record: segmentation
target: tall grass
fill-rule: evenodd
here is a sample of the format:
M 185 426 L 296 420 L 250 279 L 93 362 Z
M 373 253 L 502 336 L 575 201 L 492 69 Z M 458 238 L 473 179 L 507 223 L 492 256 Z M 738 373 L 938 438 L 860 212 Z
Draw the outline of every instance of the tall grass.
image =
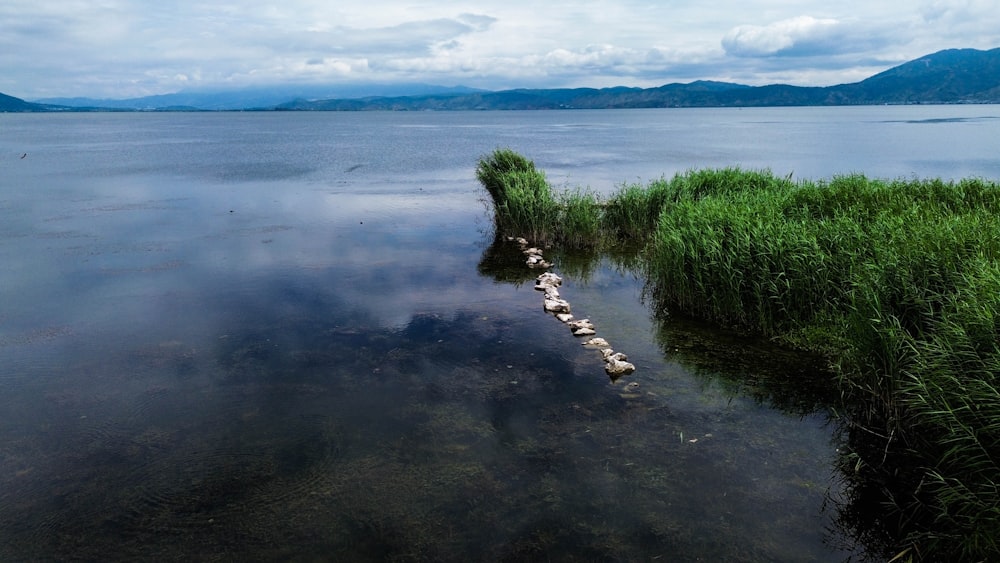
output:
M 496 228 L 505 235 L 525 237 L 537 244 L 551 243 L 558 241 L 575 248 L 594 247 L 600 244 L 602 236 L 602 204 L 594 193 L 580 189 L 555 192 L 547 181 L 543 172 L 536 169 L 533 162 L 508 149 L 498 149 L 489 155 L 481 157 L 477 165 L 477 177 L 490 196 L 494 207 Z
M 830 354 L 840 369 L 844 391 L 867 423 L 920 457 L 922 479 L 900 509 L 933 513 L 930 525 L 912 531 L 911 541 L 927 550 L 958 548 L 964 557 L 979 558 L 1000 548 L 1000 382 L 1000 198 L 1000 186 L 975 179 L 950 184 L 939 180 L 879 181 L 856 175 L 835 178 L 828 183 L 796 183 L 752 172 L 744 181 L 733 180 L 738 171 L 715 172 L 700 172 L 678 181 L 674 203 L 664 208 L 649 256 L 649 271 L 662 303 L 701 317 Z
M 557 222 L 560 212 L 558 205 L 553 196 L 549 185 L 542 171 L 513 171 L 503 175 L 505 186 L 505 198 L 497 207 L 498 224 L 502 227 L 503 231 L 537 241 L 547 241 L 554 237 Z
M 916 460 L 908 493 L 894 497 L 911 528 L 906 542 L 926 558 L 988 559 L 1000 550 L 1000 185 L 976 178 L 953 182 L 914 179 L 876 180 L 857 173 L 819 182 L 789 180 L 770 173 L 733 168 L 692 171 L 642 185 L 625 185 L 605 201 L 586 191 L 554 193 L 534 164 L 510 151 L 500 150 L 480 161 L 476 174 L 493 199 L 498 227 L 526 237 L 603 250 L 630 245 L 640 250 L 655 302 L 664 307 L 827 355 L 838 370 L 846 409 L 869 432 L 887 440 L 883 450 L 906 451 Z M 860 460 L 888 480 L 898 468 L 880 467 L 887 457 L 867 454 Z
M 564 191 L 559 195 L 558 202 L 561 211 L 557 225 L 558 240 L 570 248 L 580 248 L 595 247 L 601 243 L 603 234 L 602 223 L 602 207 L 597 196 L 593 192 L 578 189 Z
M 477 178 L 488 193 L 494 209 L 496 227 L 505 235 L 526 237 L 539 244 L 557 242 L 568 249 L 606 249 L 621 245 L 636 246 L 647 241 L 667 200 L 669 184 L 665 181 L 654 183 L 648 189 L 639 185 L 624 186 L 606 202 L 593 191 L 578 188 L 555 191 L 532 161 L 509 149 L 501 148 L 479 159 L 476 170 Z
M 624 242 L 641 243 L 647 240 L 654 231 L 660 215 L 671 194 L 670 183 L 664 179 L 659 179 L 646 186 L 639 184 L 625 185 L 607 201 L 602 219 L 603 227 L 608 235 Z
M 537 171 L 532 161 L 510 149 L 500 148 L 489 155 L 480 158 L 477 164 L 476 173 L 477 178 L 490 195 L 494 203 L 503 203 L 506 199 L 506 188 L 507 182 L 506 175 L 516 172 L 526 173 Z

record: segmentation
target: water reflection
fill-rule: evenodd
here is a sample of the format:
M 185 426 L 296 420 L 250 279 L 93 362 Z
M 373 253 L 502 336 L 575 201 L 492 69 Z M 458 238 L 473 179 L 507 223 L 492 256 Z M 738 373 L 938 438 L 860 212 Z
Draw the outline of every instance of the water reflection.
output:
M 298 558 L 369 560 L 640 559 L 661 556 L 676 560 L 841 560 L 844 554 L 823 546 L 824 518 L 818 508 L 828 483 L 811 440 L 823 439 L 822 423 L 773 413 L 706 378 L 687 394 L 687 373 L 630 341 L 647 374 L 638 379 L 645 393 L 629 394 L 607 380 L 596 358 L 541 311 L 535 292 L 516 290 L 504 300 L 412 309 L 404 323 L 391 322 L 347 289 L 356 282 L 336 265 L 301 267 L 291 276 L 277 268 L 256 261 L 253 284 L 234 284 L 234 277 L 200 282 L 198 291 L 145 291 L 158 302 L 156 319 L 176 327 L 200 318 L 211 325 L 173 334 L 147 331 L 116 343 L 101 342 L 107 332 L 75 334 L 61 351 L 50 343 L 33 343 L 64 358 L 59 369 L 19 388 L 25 409 L 3 428 L 6 450 L 1 497 L 4 558 L 157 560 L 191 556 L 263 560 Z M 423 290 L 456 274 L 418 274 L 387 287 Z M 142 273 L 167 280 L 191 267 Z M 480 270 L 500 273 L 505 269 L 481 259 Z M 576 285 L 580 307 L 596 307 Z M 490 280 L 476 288 L 488 296 Z
M 269 122 L 274 116 L 161 116 L 77 116 L 83 127 L 20 127 L 40 145 L 6 174 L 0 201 L 0 255 L 10 267 L 0 271 L 0 360 L 0 560 L 501 560 L 505 559 L 841 561 L 858 549 L 827 545 L 836 515 L 821 510 L 828 491 L 841 491 L 832 469 L 837 456 L 820 391 L 794 394 L 780 374 L 807 375 L 801 366 L 764 368 L 759 359 L 778 355 L 768 348 L 651 316 L 633 252 L 601 256 L 551 252 L 565 278 L 565 294 L 640 370 L 616 384 L 609 382 L 599 358 L 544 312 L 517 249 L 495 244 L 484 223 L 471 169 L 475 157 L 503 139 L 520 139 L 535 124 L 508 125 L 506 114 L 473 140 L 454 133 L 429 137 L 414 128 L 394 137 L 397 116 L 325 116 L 325 129 L 308 116 Z M 537 147 L 562 146 L 543 135 Z
M 795 420 L 811 420 L 832 430 L 831 449 L 842 437 L 842 419 L 829 418 L 840 398 L 834 376 L 822 358 L 794 352 L 755 338 L 729 333 L 693 320 L 670 315 L 656 300 L 657 292 L 643 281 L 640 249 L 621 248 L 607 255 L 583 251 L 548 250 L 545 256 L 554 257 L 560 272 L 585 284 L 602 270 L 643 284 L 642 297 L 649 309 L 657 348 L 669 361 L 666 367 L 676 362 L 682 373 L 656 373 L 642 383 L 649 409 L 673 409 L 672 437 L 691 444 L 713 444 L 700 452 L 706 456 L 686 461 L 709 475 L 718 463 L 738 465 L 742 471 L 754 473 L 754 456 L 766 455 L 757 459 L 772 480 L 797 479 L 816 471 L 800 458 L 806 450 L 788 450 L 774 432 L 781 432 L 781 426 Z M 857 494 L 846 498 L 841 487 L 847 479 L 834 475 L 829 483 L 800 481 L 802 487 L 816 491 L 823 502 L 816 506 L 813 522 L 818 522 L 824 506 L 836 510 L 832 520 L 826 523 L 826 543 L 859 557 L 881 558 L 886 546 L 883 535 L 861 527 L 851 516 L 854 512 L 871 514 L 875 504 L 859 503 Z M 523 283 L 538 274 L 526 268 L 517 246 L 498 236 L 480 262 L 479 272 L 507 282 Z M 754 497 L 755 509 L 772 516 L 768 503 L 784 504 L 786 510 L 795 503 L 788 489 L 779 485 Z M 712 422 L 723 422 L 721 431 L 685 435 L 680 428 L 691 427 L 691 416 L 704 424 L 704 417 L 721 417 Z M 824 466 L 832 473 L 847 460 L 846 449 Z M 779 410 L 792 418 L 777 417 L 756 409 L 740 409 L 748 400 L 771 413 Z M 703 409 L 714 398 L 727 406 Z M 614 319 L 635 323 L 635 317 L 626 313 Z M 695 385 L 694 397 L 679 387 Z M 594 296 L 601 301 L 609 295 Z M 728 474 L 723 482 L 732 483 Z M 878 535 L 882 542 L 872 541 Z
M 907 551 L 907 534 L 918 526 L 933 527 L 922 507 L 930 504 L 929 495 L 914 499 L 911 492 L 922 477 L 911 452 L 871 428 L 865 405 L 845 405 L 834 373 L 824 358 L 779 347 L 764 339 L 723 331 L 717 327 L 672 313 L 656 298 L 661 292 L 648 282 L 643 282 L 642 297 L 650 309 L 655 340 L 665 357 L 683 367 L 684 375 L 698 382 L 697 401 L 707 401 L 715 394 L 732 403 L 749 399 L 763 408 L 803 420 L 815 420 L 831 430 L 830 444 L 837 448 L 829 463 L 832 479 L 824 492 L 821 512 L 828 516 L 824 542 L 853 560 L 885 561 Z M 584 251 L 546 253 L 557 262 L 559 269 L 587 283 L 602 270 L 638 280 L 645 279 L 640 249 L 617 249 L 608 255 Z M 747 460 L 767 451 L 769 471 L 780 478 L 795 478 L 811 471 L 796 458 L 805 452 L 784 450 L 777 439 L 768 443 L 757 444 L 740 453 L 730 442 L 724 452 L 716 451 L 702 459 L 688 461 L 704 471 L 723 460 L 740 465 L 743 471 L 753 472 L 754 463 Z M 496 237 L 480 265 L 480 272 L 505 281 L 519 283 L 536 274 L 526 269 L 515 245 Z M 731 417 L 724 428 L 736 442 L 761 440 L 760 431 L 771 435 L 782 425 L 758 410 L 741 421 Z M 682 420 L 690 398 L 676 391 L 679 379 L 671 379 L 674 393 L 651 402 L 675 409 L 672 425 L 675 429 L 690 424 Z M 771 514 L 768 502 L 794 502 L 787 489 L 776 487 L 754 500 L 761 513 Z M 717 431 L 687 440 L 700 443 L 723 436 Z M 654 386 L 653 398 L 663 390 Z

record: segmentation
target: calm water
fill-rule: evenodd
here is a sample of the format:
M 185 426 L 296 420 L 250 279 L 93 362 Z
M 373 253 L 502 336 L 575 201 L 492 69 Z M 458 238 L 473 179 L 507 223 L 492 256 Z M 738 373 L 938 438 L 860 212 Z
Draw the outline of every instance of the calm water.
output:
M 864 552 L 838 518 L 837 432 L 815 398 L 782 390 L 782 376 L 809 377 L 815 370 L 768 347 L 652 316 L 635 273 L 604 258 L 584 267 L 566 257 L 555 269 L 566 277 L 563 295 L 639 368 L 635 374 L 612 384 L 598 357 L 543 310 L 529 271 L 517 270 L 516 249 L 494 246 L 473 168 L 478 156 L 505 145 L 532 157 L 553 182 L 609 192 L 623 182 L 644 181 L 696 167 L 738 165 L 816 179 L 855 171 L 878 177 L 1000 177 L 1000 106 L 950 106 L 650 111 L 320 114 L 287 113 L 0 115 L 0 482 L 0 560 L 496 560 L 841 561 Z

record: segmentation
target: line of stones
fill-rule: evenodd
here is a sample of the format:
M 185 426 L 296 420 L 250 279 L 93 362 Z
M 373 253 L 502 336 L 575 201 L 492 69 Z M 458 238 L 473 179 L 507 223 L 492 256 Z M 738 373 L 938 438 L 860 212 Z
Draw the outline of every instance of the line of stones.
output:
M 605 371 L 613 381 L 635 371 L 635 366 L 627 360 L 627 355 L 613 350 L 607 340 L 596 335 L 595 325 L 588 319 L 575 319 L 568 301 L 561 297 L 558 289 L 562 282 L 562 278 L 554 273 L 546 271 L 537 277 L 535 289 L 544 292 L 543 308 L 569 327 L 575 337 L 592 337 L 582 343 L 583 345 L 599 349 L 605 362 Z M 545 260 L 541 249 L 530 246 L 526 239 L 519 237 L 508 237 L 508 241 L 516 242 L 524 255 L 529 268 L 548 270 L 552 265 Z

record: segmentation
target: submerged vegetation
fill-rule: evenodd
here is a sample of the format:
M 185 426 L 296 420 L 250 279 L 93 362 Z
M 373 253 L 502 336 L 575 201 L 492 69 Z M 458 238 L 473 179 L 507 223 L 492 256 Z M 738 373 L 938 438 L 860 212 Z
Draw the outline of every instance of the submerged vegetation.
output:
M 636 249 L 657 309 L 704 319 L 746 333 L 767 336 L 788 346 L 825 355 L 837 373 L 842 399 L 829 407 L 842 414 L 853 435 L 865 434 L 865 440 L 850 440 L 844 470 L 857 490 L 870 490 L 874 483 L 886 507 L 882 523 L 895 522 L 890 553 L 914 560 L 988 560 L 1000 550 L 1000 185 L 977 178 L 948 183 L 939 179 L 879 180 L 856 174 L 820 181 L 793 180 L 736 168 L 692 171 L 642 185 L 626 185 L 605 199 L 582 189 L 555 192 L 529 159 L 501 148 L 478 161 L 477 176 L 491 196 L 498 234 L 525 236 L 538 243 L 603 251 L 628 247 Z

